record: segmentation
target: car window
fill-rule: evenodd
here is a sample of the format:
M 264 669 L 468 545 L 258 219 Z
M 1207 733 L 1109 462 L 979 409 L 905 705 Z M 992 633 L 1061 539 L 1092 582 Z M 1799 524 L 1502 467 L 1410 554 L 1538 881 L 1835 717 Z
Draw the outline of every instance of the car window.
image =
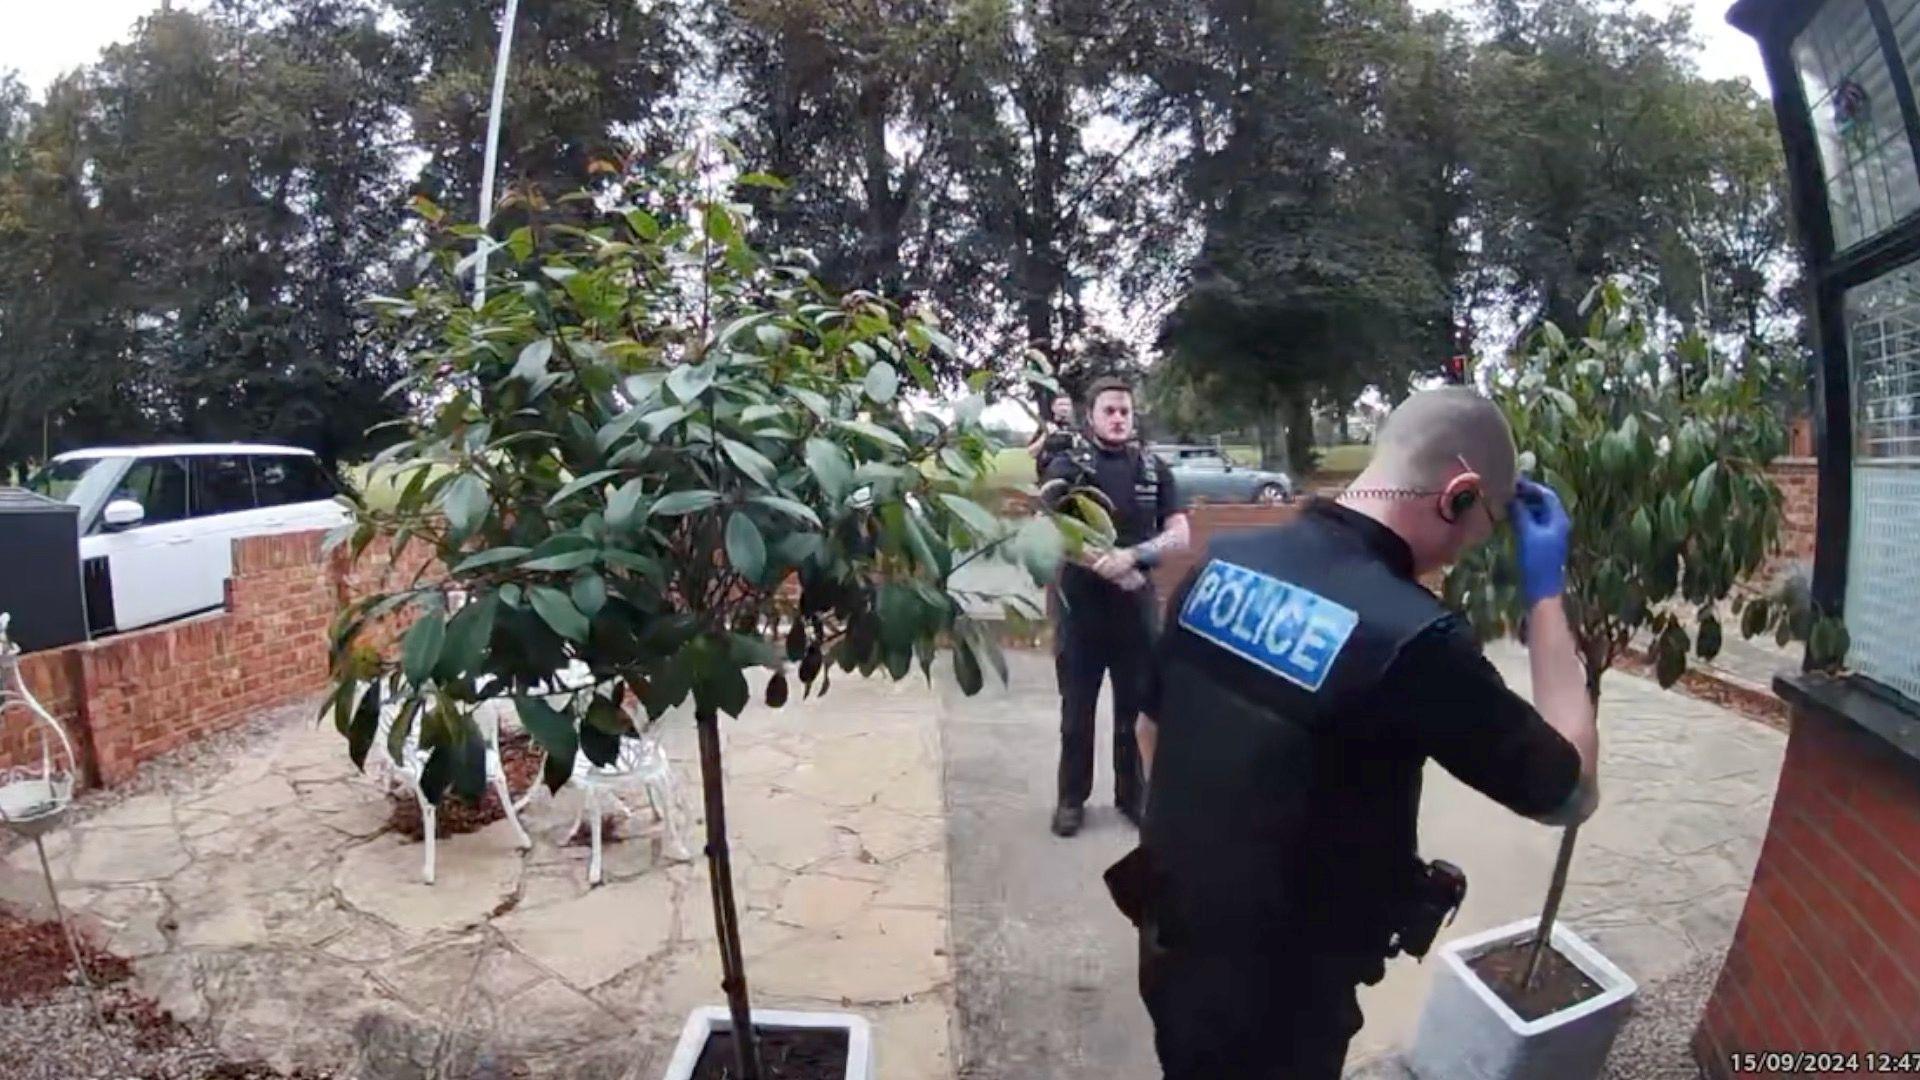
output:
M 259 455 L 252 458 L 253 475 L 259 506 L 267 507 L 332 499 L 335 492 L 317 459 L 299 455 Z
M 1224 470 L 1228 464 L 1225 459 L 1215 456 L 1194 456 L 1184 459 L 1182 463 L 1183 467 L 1205 470 Z
M 192 504 L 194 517 L 201 517 L 252 510 L 255 506 L 252 478 L 246 457 L 238 455 L 194 456 L 193 461 L 194 490 Z
M 110 497 L 109 501 L 128 499 L 139 503 L 144 509 L 143 526 L 182 520 L 187 517 L 188 476 L 183 463 L 176 458 L 142 458 L 134 461 Z
M 115 479 L 128 464 L 125 458 L 108 457 L 104 458 L 79 458 L 53 462 L 38 472 L 29 482 L 29 489 L 41 495 L 80 507 L 83 520 L 91 520 L 112 492 Z

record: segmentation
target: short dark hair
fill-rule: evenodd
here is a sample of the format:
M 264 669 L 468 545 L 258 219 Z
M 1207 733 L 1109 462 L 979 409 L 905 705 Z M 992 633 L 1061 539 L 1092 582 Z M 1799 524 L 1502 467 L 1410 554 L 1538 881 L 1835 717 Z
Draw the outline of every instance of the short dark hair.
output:
M 1107 392 L 1116 391 L 1126 393 L 1130 398 L 1135 396 L 1134 388 L 1127 379 L 1117 376 L 1103 376 L 1090 383 L 1085 392 L 1084 399 L 1086 406 L 1091 408 L 1101 395 Z

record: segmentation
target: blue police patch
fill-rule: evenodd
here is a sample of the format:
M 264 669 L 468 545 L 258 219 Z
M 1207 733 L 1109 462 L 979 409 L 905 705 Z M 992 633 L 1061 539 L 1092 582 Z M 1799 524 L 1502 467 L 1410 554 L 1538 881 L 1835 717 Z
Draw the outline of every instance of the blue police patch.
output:
M 1358 613 L 1315 593 L 1237 564 L 1215 559 L 1209 562 L 1190 591 L 1179 616 L 1180 624 L 1196 635 L 1311 692 L 1317 692 L 1358 623 Z

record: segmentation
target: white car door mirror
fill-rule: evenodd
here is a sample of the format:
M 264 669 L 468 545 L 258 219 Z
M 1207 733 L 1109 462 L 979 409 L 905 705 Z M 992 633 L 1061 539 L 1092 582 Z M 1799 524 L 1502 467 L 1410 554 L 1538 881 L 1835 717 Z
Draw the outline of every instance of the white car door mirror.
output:
M 107 528 L 116 530 L 129 528 L 138 525 L 144 520 L 145 514 L 143 506 L 137 501 L 129 499 L 118 499 L 108 503 L 104 510 L 103 521 Z

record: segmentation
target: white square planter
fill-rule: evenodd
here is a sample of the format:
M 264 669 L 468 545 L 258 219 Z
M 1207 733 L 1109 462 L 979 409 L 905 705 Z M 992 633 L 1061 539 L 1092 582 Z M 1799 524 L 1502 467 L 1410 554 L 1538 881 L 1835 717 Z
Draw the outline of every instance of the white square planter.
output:
M 1591 1080 L 1600 1073 L 1637 987 L 1633 980 L 1560 922 L 1554 925 L 1552 946 L 1598 985 L 1602 993 L 1572 1007 L 1531 1021 L 1524 1021 L 1466 966 L 1469 959 L 1533 933 L 1538 920 L 1531 918 L 1448 943 L 1441 951 L 1432 986 L 1407 1063 L 1421 1080 Z
M 844 1029 L 848 1037 L 848 1053 L 845 1080 L 874 1080 L 871 1028 L 867 1020 L 853 1014 L 803 1011 L 753 1009 L 751 1013 L 756 1028 Z M 730 1031 L 732 1027 L 730 1011 L 724 1006 L 705 1006 L 695 1010 L 689 1017 L 662 1080 L 689 1080 L 711 1034 L 716 1031 Z

